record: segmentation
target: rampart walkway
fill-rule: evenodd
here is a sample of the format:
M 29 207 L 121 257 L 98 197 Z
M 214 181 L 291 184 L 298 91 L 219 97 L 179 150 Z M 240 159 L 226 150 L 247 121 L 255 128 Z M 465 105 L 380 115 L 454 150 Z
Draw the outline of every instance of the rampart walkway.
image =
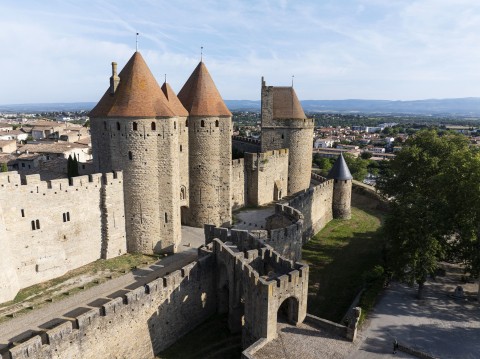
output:
M 181 252 L 161 259 L 148 267 L 135 270 L 127 274 L 98 285 L 60 301 L 52 303 L 42 308 L 0 324 L 0 350 L 6 346 L 8 342 L 19 341 L 23 338 L 31 336 L 32 331 L 40 331 L 48 329 L 61 322 L 68 320 L 70 316 L 79 314 L 93 307 L 100 307 L 105 301 L 101 298 L 114 298 L 113 294 L 134 289 L 166 274 L 180 268 L 193 261 L 197 258 L 197 248 L 204 243 L 203 228 L 182 227 L 182 239 Z

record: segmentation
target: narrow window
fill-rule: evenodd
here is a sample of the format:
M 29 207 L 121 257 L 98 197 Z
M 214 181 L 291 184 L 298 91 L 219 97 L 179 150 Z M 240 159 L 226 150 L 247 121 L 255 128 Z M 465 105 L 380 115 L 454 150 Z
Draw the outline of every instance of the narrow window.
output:
M 133 130 L 136 131 L 137 131 L 137 127 L 138 127 L 136 122 L 133 122 Z
M 35 230 L 36 229 L 35 225 L 35 221 L 32 220 L 31 223 L 32 230 Z
M 22 163 L 22 167 L 25 167 L 25 163 Z
M 118 121 L 116 124 L 117 130 L 118 130 L 122 129 L 120 128 L 120 124 Z
M 128 153 L 129 160 L 132 160 L 133 158 L 132 152 L 130 150 Z
M 284 134 L 282 132 L 281 138 L 284 139 Z
M 164 216 L 165 218 L 165 223 L 168 223 L 168 216 L 166 212 Z
M 36 229 L 40 229 L 40 223 L 38 219 L 36 221 Z
M 185 127 L 188 127 L 188 118 L 185 122 Z
M 174 121 L 174 128 L 176 131 L 176 121 Z
M 182 152 L 182 145 L 180 145 L 180 152 Z
M 219 127 L 219 122 L 217 119 L 215 122 L 215 127 Z
M 70 221 L 70 215 L 68 211 L 66 214 L 67 221 Z
M 66 222 L 67 221 L 66 217 L 66 213 L 63 213 L 63 222 Z
M 151 124 L 151 130 L 154 131 L 156 130 L 156 124 L 157 123 L 153 122 Z
M 25 217 L 25 214 L 24 209 L 21 209 L 21 216 L 24 217 Z
M 201 127 L 204 127 L 205 125 L 205 124 L 204 120 L 201 120 Z

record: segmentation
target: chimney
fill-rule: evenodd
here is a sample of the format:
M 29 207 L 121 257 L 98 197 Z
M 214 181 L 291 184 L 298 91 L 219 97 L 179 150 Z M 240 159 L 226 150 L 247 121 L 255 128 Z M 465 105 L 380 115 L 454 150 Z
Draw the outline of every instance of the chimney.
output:
M 110 94 L 113 95 L 114 95 L 120 81 L 120 79 L 117 74 L 117 64 L 116 62 L 112 62 L 112 75 L 110 78 Z

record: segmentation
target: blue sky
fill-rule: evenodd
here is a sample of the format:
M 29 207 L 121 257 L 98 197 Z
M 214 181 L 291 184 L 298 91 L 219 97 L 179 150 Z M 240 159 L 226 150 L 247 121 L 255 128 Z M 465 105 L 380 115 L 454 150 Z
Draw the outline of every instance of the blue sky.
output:
M 0 41 L 2 53 L 0 57 L 0 104 L 50 102 L 98 101 L 108 86 L 111 61 L 116 61 L 121 69 L 135 50 L 135 33 L 140 32 L 139 49 L 161 85 L 165 73 L 173 89 L 178 92 L 200 59 L 200 47 L 204 46 L 204 60 L 224 99 L 260 99 L 260 77 L 264 75 L 268 85 L 289 85 L 294 74 L 294 85 L 300 99 L 345 99 L 350 98 L 399 100 L 480 96 L 480 0 L 290 0 L 276 1 L 190 0 L 144 0 L 60 1 L 1 0 L 0 5 Z

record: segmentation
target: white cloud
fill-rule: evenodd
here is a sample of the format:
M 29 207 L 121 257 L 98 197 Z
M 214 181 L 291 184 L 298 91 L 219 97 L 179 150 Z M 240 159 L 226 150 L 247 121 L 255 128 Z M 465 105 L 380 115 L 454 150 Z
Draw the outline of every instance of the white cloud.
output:
M 291 75 L 295 75 L 295 86 L 300 98 L 311 99 L 356 98 L 381 98 L 398 99 L 475 96 L 479 94 L 480 66 L 480 3 L 467 0 L 412 0 L 280 1 L 188 0 L 174 1 L 140 0 L 132 3 L 108 0 L 81 2 L 26 1 L 21 4 L 10 1 L 0 5 L 0 42 L 5 53 L 0 59 L 0 66 L 3 70 L 0 103 L 84 101 L 97 101 L 108 85 L 110 62 L 116 60 L 122 68 L 135 49 L 135 32 L 140 32 L 139 45 L 141 51 L 160 84 L 166 72 L 173 88 L 178 92 L 199 60 L 200 46 L 204 46 L 204 58 L 224 99 L 259 99 L 260 76 L 264 76 L 269 84 L 285 85 L 290 83 Z

